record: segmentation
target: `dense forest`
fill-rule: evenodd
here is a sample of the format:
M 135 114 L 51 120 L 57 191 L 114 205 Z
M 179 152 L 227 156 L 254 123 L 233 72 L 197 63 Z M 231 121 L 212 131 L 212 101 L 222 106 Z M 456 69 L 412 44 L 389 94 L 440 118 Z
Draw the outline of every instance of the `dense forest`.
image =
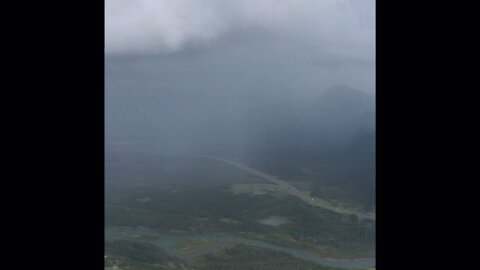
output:
M 141 181 L 131 183 L 122 177 L 120 182 L 111 182 L 107 183 L 106 212 L 106 226 L 114 226 L 149 227 L 161 232 L 181 231 L 191 233 L 221 233 L 242 234 L 252 238 L 264 240 L 283 246 L 311 249 L 325 256 L 348 257 L 363 257 L 374 256 L 375 223 L 367 220 L 361 221 L 356 217 L 337 213 L 321 208 L 308 205 L 296 198 L 279 192 L 260 195 L 233 192 L 231 188 L 235 183 L 253 184 L 264 183 L 260 180 L 231 168 L 221 163 L 187 158 L 188 162 L 179 157 L 173 158 L 161 157 L 157 161 L 164 160 L 162 169 L 155 167 L 163 177 L 156 178 L 154 173 L 144 174 Z M 287 218 L 289 223 L 279 226 L 264 225 L 259 221 L 270 216 L 281 216 Z M 137 175 L 137 168 L 133 166 L 130 171 Z M 182 170 L 184 165 L 189 170 Z M 140 166 L 147 166 L 144 162 Z
M 148 242 L 140 241 L 117 240 L 106 242 L 106 246 L 105 269 L 121 269 L 132 270 L 149 269 L 153 270 L 174 269 L 209 270 L 245 270 L 249 269 L 276 270 L 332 270 L 339 269 L 320 265 L 312 262 L 296 258 L 285 253 L 241 244 L 235 244 L 229 245 L 203 257 L 193 260 L 185 261 L 168 255 L 160 248 Z
M 334 270 L 334 268 L 323 266 L 307 261 L 296 258 L 284 253 L 238 244 L 210 255 L 206 256 L 198 262 L 194 263 L 195 269 L 202 270 L 253 270 L 257 269 L 268 270 Z

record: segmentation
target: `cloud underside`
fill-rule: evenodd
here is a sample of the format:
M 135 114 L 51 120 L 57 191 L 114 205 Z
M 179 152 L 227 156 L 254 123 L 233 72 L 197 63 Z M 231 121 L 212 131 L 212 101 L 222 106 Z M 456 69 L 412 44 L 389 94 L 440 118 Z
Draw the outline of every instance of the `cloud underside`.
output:
M 338 55 L 342 57 L 371 58 L 374 42 L 374 0 L 271 0 L 237 0 L 233 1 L 217 0 L 106 0 L 105 25 L 106 54 L 152 54 L 173 54 L 189 48 L 200 48 L 240 33 L 246 36 L 262 36 L 303 45 L 319 48 L 330 55 Z

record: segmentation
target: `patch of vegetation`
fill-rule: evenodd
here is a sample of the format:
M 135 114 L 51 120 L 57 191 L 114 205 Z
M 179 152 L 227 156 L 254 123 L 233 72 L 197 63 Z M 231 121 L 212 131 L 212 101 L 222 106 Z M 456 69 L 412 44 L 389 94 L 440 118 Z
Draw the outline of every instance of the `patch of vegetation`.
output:
M 205 252 L 209 249 L 216 246 L 216 242 L 214 241 L 206 240 L 202 239 L 200 240 L 184 239 L 176 242 L 175 247 L 175 248 L 180 255 L 190 255 Z
M 282 190 L 282 188 L 277 185 L 271 184 L 256 183 L 254 184 L 235 184 L 229 189 L 235 194 L 242 194 L 263 195 L 267 195 L 267 194 L 276 196 L 285 197 L 286 195 Z
M 322 198 L 332 205 L 355 209 L 361 209 L 364 211 L 369 211 L 373 209 L 375 204 L 375 167 L 374 142 L 370 142 L 370 138 L 365 142 L 352 142 L 354 148 L 339 152 L 332 156 L 320 157 L 295 158 L 287 154 L 280 156 L 271 156 L 257 157 L 249 161 L 248 165 L 259 170 L 279 177 L 280 179 L 288 181 L 301 190 L 307 190 L 311 192 L 312 196 Z
M 307 248 L 318 252 L 322 255 L 336 257 L 361 257 L 374 256 L 375 223 L 367 221 L 359 222 L 355 216 L 343 215 L 317 207 L 311 206 L 293 197 L 283 198 L 268 195 L 262 196 L 256 196 L 248 194 L 235 194 L 225 190 L 208 188 L 202 189 L 182 189 L 175 193 L 160 190 L 137 188 L 132 188 L 121 200 L 107 201 L 106 220 L 107 226 L 124 226 L 153 228 L 160 232 L 182 231 L 192 233 L 214 233 L 247 234 L 250 238 L 264 240 L 283 246 Z M 276 227 L 262 224 L 258 221 L 272 215 L 289 217 L 289 223 Z M 140 195 L 151 197 L 151 201 L 143 203 L 135 200 Z M 236 222 L 224 222 L 232 220 Z
M 205 256 L 201 259 L 191 264 L 194 269 L 203 270 L 258 270 L 260 269 L 265 270 L 328 270 L 337 269 L 319 265 L 315 263 L 296 258 L 286 253 L 248 246 L 242 244 L 238 244 Z
M 291 196 L 286 196 L 274 185 L 256 178 L 229 165 L 210 160 L 194 158 L 169 158 L 156 156 L 139 158 L 123 157 L 128 160 L 114 160 L 120 165 L 107 171 L 106 202 L 106 226 L 123 226 L 151 228 L 161 233 L 179 232 L 236 235 L 269 242 L 280 246 L 313 250 L 324 257 L 368 257 L 375 256 L 375 223 L 367 220 L 360 221 L 353 215 L 341 214 L 307 204 L 299 199 Z M 290 223 L 275 227 L 258 222 L 270 216 L 287 216 Z M 307 172 L 299 169 L 300 173 L 309 177 L 316 177 L 318 173 L 315 166 L 295 164 L 292 168 L 309 168 Z M 286 175 L 297 175 L 291 168 L 287 167 L 291 173 Z M 280 174 L 282 179 L 288 179 Z M 303 179 L 308 182 L 312 179 Z
M 170 256 L 161 249 L 153 244 L 147 242 L 123 240 L 115 240 L 113 241 L 106 241 L 105 246 L 105 269 L 124 269 L 128 270 L 151 269 L 159 270 L 168 269 L 185 269 L 185 263 L 175 258 Z

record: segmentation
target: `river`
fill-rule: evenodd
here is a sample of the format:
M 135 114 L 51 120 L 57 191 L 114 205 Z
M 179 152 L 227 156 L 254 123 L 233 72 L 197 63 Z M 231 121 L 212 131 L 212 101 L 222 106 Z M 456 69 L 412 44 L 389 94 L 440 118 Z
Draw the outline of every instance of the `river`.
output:
M 211 252 L 220 244 L 231 243 L 238 243 L 287 253 L 295 257 L 314 262 L 323 265 L 342 268 L 353 269 L 362 269 L 375 267 L 375 258 L 344 259 L 324 258 L 311 251 L 284 247 L 279 246 L 269 243 L 233 235 L 222 236 L 207 234 L 170 233 L 159 233 L 151 229 L 145 228 L 119 227 L 110 227 L 106 229 L 106 239 L 114 240 L 117 239 L 142 239 L 150 241 L 162 249 L 170 255 L 186 260 L 202 256 Z M 217 244 L 200 251 L 187 255 L 179 253 L 174 244 L 181 240 L 206 240 L 215 242 Z

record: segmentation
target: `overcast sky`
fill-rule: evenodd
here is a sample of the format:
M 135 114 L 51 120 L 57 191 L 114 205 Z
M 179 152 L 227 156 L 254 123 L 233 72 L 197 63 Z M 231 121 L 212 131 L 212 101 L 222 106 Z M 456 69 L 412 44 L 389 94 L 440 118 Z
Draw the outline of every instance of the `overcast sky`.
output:
M 107 69 L 107 84 L 112 87 L 141 84 L 148 88 L 181 87 L 215 88 L 220 91 L 234 91 L 240 88 L 257 91 L 275 91 L 280 94 L 314 96 L 324 89 L 341 83 L 374 94 L 375 88 L 375 0 L 167 0 L 106 0 L 105 29 Z

